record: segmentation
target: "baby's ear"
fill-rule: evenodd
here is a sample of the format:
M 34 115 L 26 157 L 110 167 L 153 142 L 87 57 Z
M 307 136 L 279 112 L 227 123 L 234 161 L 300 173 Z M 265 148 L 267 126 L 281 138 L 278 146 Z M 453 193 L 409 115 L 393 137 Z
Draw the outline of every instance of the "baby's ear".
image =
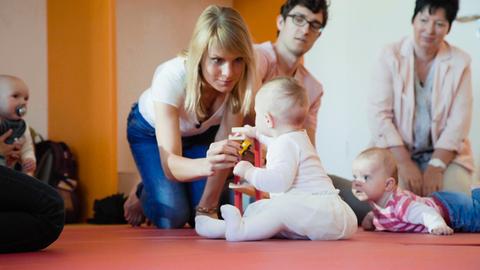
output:
M 394 178 L 393 177 L 389 177 L 385 182 L 385 190 L 389 192 L 394 191 L 396 187 L 396 182 Z
M 265 113 L 264 115 L 264 119 L 267 127 L 269 128 L 273 128 L 274 126 L 274 120 L 273 116 L 269 113 Z

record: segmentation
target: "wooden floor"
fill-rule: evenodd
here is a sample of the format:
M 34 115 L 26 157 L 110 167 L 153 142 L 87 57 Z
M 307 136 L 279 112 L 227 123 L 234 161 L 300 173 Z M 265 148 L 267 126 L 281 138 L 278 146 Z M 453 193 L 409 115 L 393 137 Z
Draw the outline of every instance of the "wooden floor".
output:
M 13 269 L 64 269 L 68 270 L 79 269 L 195 269 L 314 269 L 318 270 L 329 269 L 451 269 L 455 270 L 480 269 L 480 234 L 456 234 L 452 236 L 436 236 L 425 234 L 413 234 L 366 232 L 360 230 L 352 239 L 340 241 L 309 241 L 271 240 L 252 242 L 233 243 L 222 240 L 209 240 L 198 237 L 192 229 L 168 230 L 159 230 L 151 227 L 133 228 L 125 225 L 109 226 L 73 225 L 66 227 L 59 240 L 45 250 L 38 252 L 0 255 L 0 270 Z

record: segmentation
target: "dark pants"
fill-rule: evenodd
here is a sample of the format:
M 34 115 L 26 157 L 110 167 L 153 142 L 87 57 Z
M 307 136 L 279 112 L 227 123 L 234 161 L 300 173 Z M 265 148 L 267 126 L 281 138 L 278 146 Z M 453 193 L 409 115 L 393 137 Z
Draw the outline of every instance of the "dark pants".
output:
M 365 216 L 371 209 L 370 205 L 366 202 L 359 201 L 352 193 L 352 182 L 346 179 L 333 175 L 328 175 L 332 180 L 334 187 L 340 191 L 339 194 L 342 199 L 351 207 L 355 214 L 357 218 L 359 226 L 363 220 Z
M 63 200 L 56 190 L 34 178 L 2 166 L 0 166 L 0 253 L 17 252 L 24 252 L 40 250 L 48 246 L 58 238 L 63 229 L 65 216 Z

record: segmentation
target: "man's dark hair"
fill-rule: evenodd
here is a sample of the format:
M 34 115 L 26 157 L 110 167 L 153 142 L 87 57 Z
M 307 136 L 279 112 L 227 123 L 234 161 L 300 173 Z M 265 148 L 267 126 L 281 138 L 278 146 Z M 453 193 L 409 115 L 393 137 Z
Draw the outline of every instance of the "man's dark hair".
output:
M 288 0 L 281 6 L 280 11 L 280 13 L 282 16 L 284 20 L 288 17 L 287 16 L 292 9 L 299 5 L 307 8 L 313 13 L 317 13 L 321 12 L 323 16 L 323 27 L 325 27 L 327 23 L 328 17 L 328 5 L 326 1 L 327 0 Z
M 459 9 L 459 0 L 416 0 L 415 6 L 414 13 L 412 17 L 412 24 L 417 14 L 427 8 L 428 8 L 429 14 L 433 14 L 438 9 L 444 9 L 446 18 L 449 23 L 449 30 L 456 17 Z

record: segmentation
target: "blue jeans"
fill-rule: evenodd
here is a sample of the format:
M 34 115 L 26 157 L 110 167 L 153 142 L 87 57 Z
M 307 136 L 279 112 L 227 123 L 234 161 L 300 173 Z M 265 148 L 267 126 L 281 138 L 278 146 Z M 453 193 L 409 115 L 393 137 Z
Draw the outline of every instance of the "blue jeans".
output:
M 162 169 L 158 145 L 155 134 L 155 130 L 143 117 L 140 113 L 137 105 L 135 102 L 128 117 L 127 128 L 127 137 L 133 156 L 142 179 L 143 187 L 140 198 L 145 215 L 150 220 L 159 228 L 182 228 L 187 222 L 194 226 L 195 207 L 199 202 L 204 190 L 206 178 L 191 182 L 183 183 L 168 179 Z M 183 151 L 182 156 L 190 158 L 201 158 L 205 157 L 210 144 L 214 139 L 218 126 L 211 128 L 203 134 L 195 136 L 182 138 L 182 147 Z
M 466 232 L 480 232 L 480 188 L 472 190 L 472 194 L 471 198 L 462 193 L 450 192 L 434 192 L 433 197 L 440 201 L 448 213 L 450 221 L 450 225 L 455 231 Z

